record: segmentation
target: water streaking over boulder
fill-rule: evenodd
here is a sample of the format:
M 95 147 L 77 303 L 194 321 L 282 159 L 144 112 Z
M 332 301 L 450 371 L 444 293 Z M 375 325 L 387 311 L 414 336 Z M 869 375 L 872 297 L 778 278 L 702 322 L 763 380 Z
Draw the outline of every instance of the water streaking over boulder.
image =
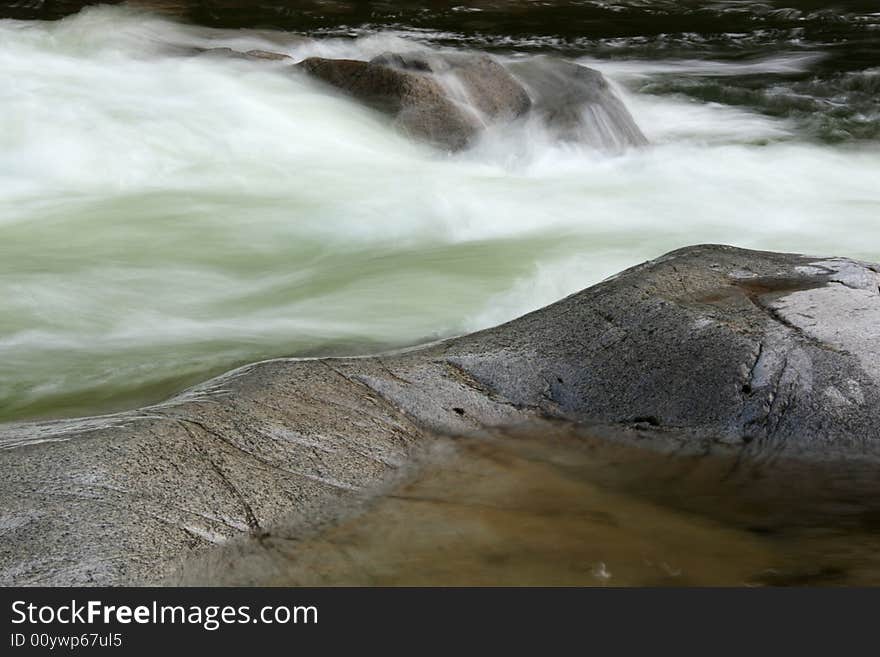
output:
M 502 65 L 486 54 L 476 53 L 435 53 L 426 51 L 409 53 L 386 53 L 373 59 L 371 63 L 412 72 L 431 72 L 452 99 L 470 108 L 485 123 L 510 120 L 520 117 L 529 110 L 531 102 L 527 93 Z
M 644 145 L 648 142 L 623 102 L 616 94 L 606 78 L 598 71 L 567 60 L 548 56 L 536 56 L 528 60 L 511 64 L 510 69 L 529 91 L 533 104 L 533 111 L 546 125 L 552 134 L 562 140 L 586 144 L 606 150 L 621 150 L 626 147 Z
M 715 245 L 683 249 L 636 267 L 541 310 L 495 328 L 405 352 L 362 358 L 265 361 L 234 371 L 161 404 L 128 413 L 78 420 L 8 425 L 0 429 L 0 500 L 3 549 L 0 553 L 0 584 L 113 584 L 155 582 L 168 574 L 182 557 L 241 535 L 259 536 L 283 516 L 290 530 L 305 534 L 351 513 L 365 498 L 379 493 L 435 435 L 474 435 L 534 422 L 561 421 L 580 427 L 601 426 L 606 442 L 633 445 L 694 464 L 704 459 L 725 458 L 733 465 L 718 478 L 745 471 L 744 489 L 762 477 L 785 481 L 796 470 L 796 487 L 805 487 L 812 469 L 835 472 L 833 495 L 848 493 L 859 502 L 838 513 L 859 513 L 871 504 L 880 452 L 878 425 L 880 362 L 876 327 L 880 318 L 880 267 L 851 260 L 749 251 Z
M 371 108 L 392 116 L 396 125 L 411 135 L 450 150 L 459 150 L 467 146 L 478 133 L 480 126 L 478 117 L 465 106 L 456 102 L 446 94 L 439 82 L 428 75 L 378 63 L 349 60 L 334 60 L 322 58 L 308 58 L 297 67 L 312 76 L 352 96 Z
M 623 103 L 600 72 L 563 59 L 539 57 L 510 65 L 511 72 L 488 55 L 480 53 L 447 53 L 426 51 L 409 53 L 386 53 L 369 61 L 347 60 L 310 57 L 296 67 L 374 109 L 393 117 L 395 125 L 410 135 L 453 152 L 471 146 L 485 128 L 505 124 L 533 113 L 547 128 L 552 136 L 606 150 L 621 150 L 626 147 L 644 145 L 647 141 Z
M 528 94 L 499 63 L 485 54 L 387 53 L 367 62 L 310 58 L 297 65 L 305 72 L 347 93 L 370 107 L 392 116 L 396 125 L 409 134 L 454 152 L 471 144 L 485 126 L 515 119 L 526 113 L 531 103 Z
M 623 102 L 601 72 L 569 60 L 547 56 L 538 56 L 503 64 L 486 54 L 478 52 L 449 52 L 425 50 L 401 53 L 387 52 L 368 60 L 308 57 L 296 64 L 295 68 L 393 119 L 394 125 L 408 135 L 448 151 L 459 151 L 472 145 L 485 129 L 530 117 L 538 121 L 552 139 L 584 145 L 607 152 L 619 152 L 629 147 L 646 145 L 648 141 Z M 204 55 L 276 62 L 292 59 L 288 54 L 262 50 L 240 51 L 227 47 L 181 49 L 183 54 Z M 301 44 L 309 41 L 301 36 Z

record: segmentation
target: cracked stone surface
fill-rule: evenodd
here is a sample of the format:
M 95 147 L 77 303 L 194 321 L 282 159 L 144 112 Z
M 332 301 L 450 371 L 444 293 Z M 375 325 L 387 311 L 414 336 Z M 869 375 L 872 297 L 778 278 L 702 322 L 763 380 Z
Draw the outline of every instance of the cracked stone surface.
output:
M 846 260 L 749 251 L 720 246 L 696 246 L 673 252 L 502 326 L 413 350 L 378 357 L 304 360 L 281 359 L 250 365 L 196 387 L 160 405 L 104 417 L 0 426 L 0 585 L 146 584 L 162 580 L 186 557 L 242 535 L 259 536 L 282 516 L 289 532 L 307 533 L 337 521 L 399 476 L 415 451 L 442 435 L 468 435 L 543 419 L 620 428 L 619 439 L 675 455 L 722 454 L 771 469 L 789 460 L 821 464 L 842 462 L 875 463 L 880 455 L 878 377 L 880 282 L 877 265 Z

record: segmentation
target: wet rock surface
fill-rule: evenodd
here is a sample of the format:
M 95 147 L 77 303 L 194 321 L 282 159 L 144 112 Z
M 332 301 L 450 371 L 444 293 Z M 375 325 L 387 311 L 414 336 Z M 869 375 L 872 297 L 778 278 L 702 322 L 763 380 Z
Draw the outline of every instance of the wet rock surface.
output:
M 298 64 L 297 68 L 341 91 L 370 107 L 392 117 L 399 128 L 414 137 L 451 151 L 461 150 L 473 144 L 486 128 L 502 126 L 522 117 L 532 117 L 546 127 L 553 138 L 587 145 L 604 150 L 619 150 L 648 143 L 626 107 L 600 72 L 567 60 L 543 56 L 503 65 L 486 54 L 425 52 L 397 53 L 388 52 L 367 62 L 312 57 Z
M 183 557 L 244 534 L 258 537 L 283 517 L 291 533 L 331 525 L 400 476 L 413 453 L 442 435 L 469 436 L 537 421 L 561 421 L 577 426 L 604 425 L 604 438 L 682 459 L 728 457 L 731 470 L 758 463 L 763 472 L 785 477 L 791 461 L 838 472 L 841 490 L 870 488 L 880 451 L 878 412 L 880 277 L 877 266 L 845 259 L 757 252 L 718 246 L 697 246 L 673 252 L 502 326 L 406 352 L 366 358 L 267 361 L 236 370 L 156 406 L 106 417 L 9 425 L 0 428 L 0 466 L 6 474 L 0 486 L 0 581 L 4 584 L 113 584 L 154 582 L 166 577 Z
M 374 64 L 386 66 L 405 71 L 428 72 L 446 82 L 446 90 L 452 97 L 475 109 L 482 120 L 486 122 L 515 119 L 526 113 L 532 104 L 525 90 L 503 66 L 487 55 L 478 53 L 417 53 L 386 53 L 370 61 Z
M 454 151 L 466 148 L 480 131 L 480 119 L 468 107 L 453 100 L 436 78 L 423 73 L 373 62 L 312 57 L 297 64 L 296 68 L 358 100 L 369 107 L 392 117 L 396 126 L 410 135 L 439 147 Z

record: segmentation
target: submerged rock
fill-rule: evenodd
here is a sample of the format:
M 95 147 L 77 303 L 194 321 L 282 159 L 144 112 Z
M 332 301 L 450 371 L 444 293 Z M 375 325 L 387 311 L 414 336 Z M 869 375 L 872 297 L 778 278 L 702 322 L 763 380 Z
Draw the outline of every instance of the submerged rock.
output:
M 467 435 L 534 421 L 563 420 L 578 426 L 604 425 L 603 436 L 688 460 L 722 455 L 736 465 L 759 463 L 767 476 L 784 477 L 790 461 L 833 469 L 842 488 L 873 484 L 880 455 L 880 333 L 880 277 L 877 266 L 845 259 L 756 252 L 717 246 L 699 246 L 676 251 L 502 326 L 406 352 L 367 358 L 268 361 L 245 367 L 203 384 L 163 404 L 105 417 L 8 425 L 0 429 L 0 535 L 0 584 L 114 584 L 155 582 L 169 573 L 180 558 L 242 534 L 260 535 L 283 515 L 291 531 L 304 533 L 338 520 L 370 491 L 377 491 L 437 434 Z
M 647 140 L 623 102 L 614 91 L 602 73 L 574 62 L 549 56 L 537 56 L 528 60 L 511 64 L 510 69 L 529 91 L 533 102 L 533 112 L 543 120 L 554 135 L 564 140 L 583 143 L 606 149 L 619 149 L 629 146 L 647 145 Z

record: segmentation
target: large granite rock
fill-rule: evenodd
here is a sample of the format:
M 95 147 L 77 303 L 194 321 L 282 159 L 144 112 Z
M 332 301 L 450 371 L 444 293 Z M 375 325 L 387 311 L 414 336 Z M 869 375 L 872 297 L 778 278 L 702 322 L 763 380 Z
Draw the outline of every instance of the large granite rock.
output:
M 525 91 L 502 66 L 487 56 L 479 54 L 386 54 L 369 61 L 330 59 L 311 57 L 298 64 L 297 68 L 355 98 L 366 105 L 392 117 L 396 125 L 408 134 L 453 152 L 467 147 L 486 125 L 516 118 L 528 110 L 531 101 Z
M 530 109 L 531 101 L 526 91 L 504 67 L 486 54 L 469 53 L 412 52 L 408 53 L 386 53 L 371 60 L 372 64 L 387 66 L 404 71 L 430 73 L 440 81 L 448 95 L 476 111 L 483 122 L 490 123 L 518 118 Z
M 355 98 L 367 106 L 392 117 L 396 126 L 410 135 L 439 147 L 454 151 L 465 148 L 479 132 L 480 124 L 478 117 L 465 106 L 452 100 L 438 81 L 428 75 L 364 61 L 332 59 L 313 57 L 300 62 L 296 67 L 311 76 Z
M 842 472 L 841 486 L 855 485 L 853 472 L 873 473 L 880 458 L 880 333 L 880 277 L 877 266 L 845 259 L 756 252 L 717 246 L 699 246 L 676 251 L 502 326 L 407 352 L 366 358 L 267 361 L 245 367 L 195 388 L 163 404 L 106 417 L 9 425 L 0 428 L 0 584 L 116 584 L 155 582 L 166 576 L 181 557 L 242 534 L 258 535 L 279 518 L 302 529 L 332 522 L 394 477 L 416 449 L 437 434 L 464 435 L 536 421 L 565 421 L 581 427 L 601 423 L 607 440 L 627 441 L 679 459 L 721 455 L 739 463 L 760 463 L 765 471 L 784 478 L 792 461 Z
M 375 109 L 392 116 L 396 124 L 411 135 L 452 151 L 460 150 L 472 144 L 484 128 L 509 122 L 528 115 L 544 123 L 553 137 L 606 150 L 617 150 L 647 144 L 647 140 L 623 102 L 600 72 L 564 59 L 542 56 L 502 65 L 487 55 L 478 53 L 443 53 L 442 52 L 386 53 L 368 62 L 310 58 L 299 64 L 299 68 Z

